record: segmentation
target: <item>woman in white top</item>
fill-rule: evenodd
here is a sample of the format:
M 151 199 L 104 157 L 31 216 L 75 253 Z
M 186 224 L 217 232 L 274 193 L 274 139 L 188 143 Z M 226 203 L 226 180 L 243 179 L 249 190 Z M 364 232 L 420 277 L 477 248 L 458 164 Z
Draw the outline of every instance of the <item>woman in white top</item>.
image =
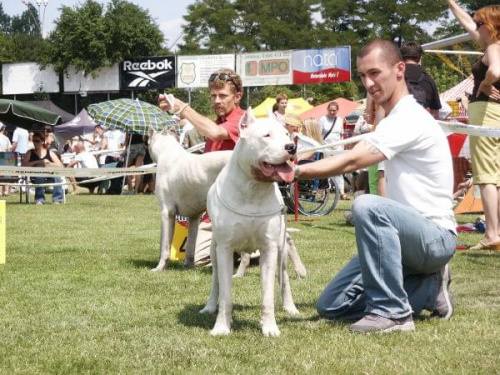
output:
M 321 117 L 319 121 L 320 130 L 324 140 L 324 143 L 327 144 L 340 141 L 344 135 L 343 129 L 344 119 L 340 116 L 337 115 L 339 108 L 338 102 L 333 101 L 328 104 L 327 110 L 327 114 Z M 341 200 L 349 200 L 349 197 L 345 193 L 345 189 L 343 176 L 335 176 L 334 178 L 339 188 L 340 196 Z M 344 150 L 343 146 L 335 146 L 330 149 L 337 152 Z
M 339 141 L 342 139 L 343 131 L 343 125 L 344 119 L 340 116 L 337 115 L 339 108 L 338 102 L 333 101 L 328 104 L 327 110 L 327 114 L 320 118 L 319 123 L 322 135 L 325 143 L 330 143 Z M 338 146 L 333 149 L 336 150 L 343 150 L 343 146 Z
M 288 98 L 286 94 L 282 93 L 281 93 L 277 95 L 275 104 L 273 107 L 273 112 L 278 120 L 282 122 L 283 122 L 288 101 Z

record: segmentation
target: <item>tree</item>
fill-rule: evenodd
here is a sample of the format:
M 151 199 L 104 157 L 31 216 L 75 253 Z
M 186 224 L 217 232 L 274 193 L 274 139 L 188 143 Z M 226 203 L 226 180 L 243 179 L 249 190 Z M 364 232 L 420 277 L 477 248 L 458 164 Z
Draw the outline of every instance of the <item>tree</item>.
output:
M 126 58 L 153 55 L 162 51 L 163 35 L 148 13 L 137 6 L 124 0 L 114 0 L 109 4 L 105 14 L 102 5 L 94 0 L 86 0 L 84 4 L 79 7 L 62 7 L 61 17 L 56 21 L 56 28 L 50 36 L 51 51 L 47 63 L 53 63 L 57 72 L 64 72 L 69 66 L 73 66 L 79 71 L 83 71 L 87 74 L 96 75 L 98 71 L 104 67 L 110 66 Z
M 132 3 L 122 0 L 112 0 L 107 9 L 104 19 L 105 27 L 109 35 L 107 50 L 107 57 L 111 63 L 118 62 L 130 57 L 149 56 L 156 55 L 160 53 L 164 39 L 163 33 L 160 31 L 159 27 L 151 17 L 147 11 Z
M 49 62 L 53 63 L 56 71 L 60 73 L 64 72 L 69 66 L 73 66 L 79 71 L 83 71 L 87 74 L 94 74 L 103 67 L 111 65 L 107 57 L 106 48 L 109 43 L 109 34 L 104 21 L 102 5 L 93 0 L 86 0 L 82 6 L 73 8 L 66 6 L 61 7 L 61 16 L 56 22 L 56 26 L 50 37 L 50 51 Z

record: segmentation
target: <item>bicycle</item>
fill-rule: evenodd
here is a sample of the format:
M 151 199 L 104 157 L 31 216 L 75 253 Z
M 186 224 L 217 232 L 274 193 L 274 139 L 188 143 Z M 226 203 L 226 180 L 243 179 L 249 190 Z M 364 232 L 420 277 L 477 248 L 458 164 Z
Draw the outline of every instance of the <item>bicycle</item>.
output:
M 340 195 L 338 187 L 335 181 L 331 176 L 327 178 L 308 180 L 303 180 L 287 185 L 279 185 L 280 190 L 284 201 L 290 212 L 295 212 L 296 183 L 298 187 L 298 211 L 302 214 L 308 216 L 322 216 L 330 214 L 338 203 Z

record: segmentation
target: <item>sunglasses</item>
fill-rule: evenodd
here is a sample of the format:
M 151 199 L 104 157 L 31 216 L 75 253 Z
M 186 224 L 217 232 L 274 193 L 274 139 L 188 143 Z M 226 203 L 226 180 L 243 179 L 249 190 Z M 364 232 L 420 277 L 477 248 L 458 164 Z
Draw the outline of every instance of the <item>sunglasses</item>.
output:
M 482 21 L 475 21 L 476 26 L 476 30 L 477 30 L 486 23 Z
M 217 79 L 224 81 L 233 83 L 236 87 L 237 86 L 234 80 L 228 74 L 222 73 L 213 73 L 215 74 L 211 74 L 209 78 L 209 82 L 213 82 L 216 78 Z

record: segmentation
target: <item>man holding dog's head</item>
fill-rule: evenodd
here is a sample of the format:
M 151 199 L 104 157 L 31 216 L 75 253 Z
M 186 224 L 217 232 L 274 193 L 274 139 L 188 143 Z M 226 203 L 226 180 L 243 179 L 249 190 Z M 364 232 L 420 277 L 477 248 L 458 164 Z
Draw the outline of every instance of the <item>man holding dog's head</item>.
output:
M 414 331 L 413 315 L 417 315 L 424 309 L 429 310 L 433 316 L 449 319 L 454 311 L 449 290 L 450 276 L 448 262 L 453 256 L 456 243 L 456 225 L 452 209 L 453 168 L 447 139 L 434 118 L 409 94 L 405 81 L 405 65 L 398 47 L 392 41 L 376 40 L 362 48 L 357 57 L 357 69 L 363 84 L 375 102 L 382 106 L 387 116 L 379 124 L 376 131 L 348 152 L 296 168 L 296 178 L 305 179 L 319 178 L 345 173 L 385 161 L 387 181 L 387 197 L 363 195 L 354 200 L 353 209 L 358 254 L 335 277 L 320 296 L 317 306 L 320 316 L 330 319 L 361 319 L 350 326 L 351 330 L 362 333 L 400 331 Z
M 161 109 L 173 112 L 181 118 L 185 118 L 193 124 L 201 134 L 207 138 L 205 148 L 205 152 L 224 150 L 232 150 L 239 138 L 238 129 L 238 124 L 244 112 L 239 105 L 243 95 L 242 81 L 239 75 L 231 69 L 219 69 L 209 77 L 209 86 L 211 98 L 211 102 L 216 114 L 217 118 L 215 122 L 197 112 L 186 103 L 185 103 L 174 97 L 173 108 L 164 95 L 160 95 L 158 101 Z

